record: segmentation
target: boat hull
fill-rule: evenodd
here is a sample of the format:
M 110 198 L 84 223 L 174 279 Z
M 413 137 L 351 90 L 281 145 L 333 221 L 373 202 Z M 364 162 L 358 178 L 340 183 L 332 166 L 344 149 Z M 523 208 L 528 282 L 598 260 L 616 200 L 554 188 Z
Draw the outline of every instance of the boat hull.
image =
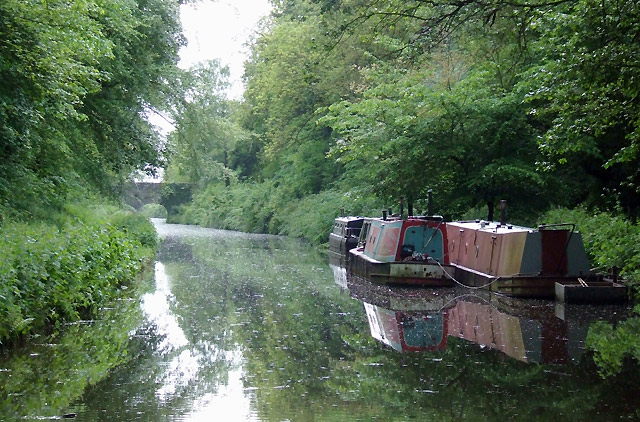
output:
M 502 224 L 495 222 L 473 221 L 447 222 L 448 242 L 447 250 L 452 264 L 455 268 L 455 279 L 461 283 L 471 287 L 483 287 L 493 292 L 516 297 L 547 298 L 555 297 L 555 282 L 572 282 L 589 276 L 589 265 L 580 234 L 569 229 L 564 224 L 553 228 L 542 226 L 537 229 Z
M 448 274 L 452 274 L 453 270 L 450 266 L 427 261 L 412 261 L 384 262 L 376 260 L 365 255 L 363 251 L 356 248 L 350 251 L 349 268 L 350 273 L 357 276 L 379 284 L 392 284 L 415 285 L 434 287 L 452 286 L 454 282 Z
M 562 280 L 573 280 L 577 278 L 571 278 L 552 276 L 515 276 L 497 277 L 482 273 L 469 268 L 464 267 L 453 264 L 454 269 L 453 273 L 456 280 L 460 283 L 467 286 L 475 288 L 483 288 L 492 292 L 515 297 L 542 298 L 553 298 L 555 295 L 555 283 Z

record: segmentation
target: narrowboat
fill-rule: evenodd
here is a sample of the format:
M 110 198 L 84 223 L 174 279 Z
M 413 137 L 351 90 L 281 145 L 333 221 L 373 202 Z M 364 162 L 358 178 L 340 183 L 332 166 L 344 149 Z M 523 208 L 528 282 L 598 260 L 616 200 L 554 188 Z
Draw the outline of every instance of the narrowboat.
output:
M 346 266 L 346 263 L 349 257 L 349 250 L 357 246 L 362 226 L 364 221 L 364 217 L 346 216 L 340 216 L 335 219 L 333 229 L 329 236 L 329 249 L 330 257 L 338 262 L 338 265 Z
M 410 284 L 428 286 L 449 286 L 453 284 L 451 276 L 453 268 L 449 265 L 449 258 L 446 252 L 447 244 L 447 236 L 446 225 L 441 217 L 410 217 L 406 218 L 388 217 L 383 214 L 383 218 L 366 218 L 361 229 L 358 246 L 350 250 L 348 269 L 350 273 L 376 283 L 387 284 Z
M 512 296 L 550 298 L 555 296 L 555 282 L 575 281 L 590 276 L 589 263 L 580 234 L 572 224 L 543 225 L 535 229 L 497 222 L 475 221 L 448 222 L 446 228 L 449 260 L 455 269 L 454 276 L 459 282 L 472 287 L 484 287 L 492 291 Z

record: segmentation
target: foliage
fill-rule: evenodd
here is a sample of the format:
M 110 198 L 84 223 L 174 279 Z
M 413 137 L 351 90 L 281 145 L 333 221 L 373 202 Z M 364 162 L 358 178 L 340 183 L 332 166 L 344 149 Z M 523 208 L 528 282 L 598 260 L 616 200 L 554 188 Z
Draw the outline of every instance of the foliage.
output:
M 317 124 L 316 110 L 341 99 L 353 96 L 359 79 L 358 66 L 368 61 L 357 42 L 350 42 L 348 48 L 330 49 L 326 46 L 332 42 L 327 36 L 326 23 L 320 14 L 321 8 L 312 2 L 301 2 L 286 10 L 269 26 L 269 30 L 256 40 L 252 47 L 252 54 L 246 65 L 247 86 L 242 107 L 242 125 L 251 132 L 250 142 L 258 164 L 250 176 L 256 180 L 270 179 L 289 190 L 291 195 L 299 198 L 331 187 L 340 176 L 341 164 L 325 158 L 331 142 L 331 134 L 325 124 Z
M 113 215 L 110 220 L 110 224 L 127 235 L 133 240 L 137 242 L 145 248 L 155 250 L 157 243 L 157 236 L 154 228 L 147 217 L 130 211 L 122 211 Z
M 167 212 L 166 208 L 159 204 L 146 204 L 137 212 L 141 215 L 147 218 L 167 218 Z
M 220 184 L 211 185 L 194 196 L 193 202 L 182 208 L 180 215 L 171 221 L 195 224 L 211 227 L 249 232 L 283 234 L 306 239 L 316 244 L 328 242 L 328 234 L 335 218 L 343 207 L 351 215 L 378 214 L 382 207 L 374 201 L 357 195 L 355 191 L 343 193 L 336 190 L 326 191 L 299 199 L 289 196 L 287 190 L 275 186 L 269 182 L 257 184 L 239 183 L 226 187 Z
M 0 172 L 0 206 L 6 216 L 44 218 L 53 210 L 60 210 L 69 195 L 88 186 L 112 194 L 115 186 L 134 169 L 159 163 L 160 148 L 157 137 L 144 115 L 149 108 L 164 106 L 173 89 L 169 83 L 178 58 L 178 48 L 183 42 L 180 33 L 177 3 L 169 0 L 84 0 L 71 3 L 61 0 L 28 2 L 9 0 L 0 4 Z
M 397 71 L 384 66 L 370 74 L 372 88 L 365 92 L 364 98 L 356 103 L 344 102 L 331 106 L 327 115 L 321 120 L 334 128 L 341 137 L 336 143 L 333 152 L 337 159 L 353 162 L 351 166 L 366 174 L 366 179 L 374 188 L 377 195 L 397 203 L 403 198 L 412 201 L 426 197 L 428 189 L 433 189 L 442 199 L 443 213 L 455 215 L 477 205 L 488 205 L 491 219 L 494 205 L 501 199 L 507 199 L 514 210 L 533 207 L 542 208 L 546 203 L 544 196 L 545 178 L 535 172 L 536 143 L 517 97 L 513 94 L 502 93 L 491 75 L 484 69 L 466 69 L 464 80 L 455 80 L 457 75 L 447 75 L 445 84 L 437 82 L 438 76 L 446 70 L 434 65 L 413 72 Z M 527 189 L 532 195 L 524 199 L 520 193 Z
M 0 401 L 0 413 L 4 420 L 33 419 L 48 417 L 53 419 L 69 412 L 71 404 L 82 396 L 87 388 L 105 378 L 116 368 L 136 357 L 132 352 L 130 333 L 136 329 L 142 318 L 140 306 L 137 301 L 119 299 L 135 296 L 134 291 L 143 286 L 136 286 L 117 296 L 98 312 L 93 321 L 82 323 L 67 324 L 51 335 L 38 338 L 35 342 L 25 342 L 18 347 L 6 349 L 0 356 L 0 366 L 4 369 L 0 375 L 0 385 L 4 393 Z
M 536 48 L 544 49 L 544 59 L 531 70 L 533 89 L 527 99 L 547 129 L 540 143 L 541 150 L 547 155 L 550 165 L 579 166 L 591 183 L 591 190 L 585 196 L 589 203 L 612 208 L 619 204 L 627 215 L 638 218 L 638 181 L 640 105 L 638 87 L 640 48 L 636 42 L 640 21 L 640 6 L 637 1 L 604 2 L 580 0 L 558 8 L 552 13 L 538 14 L 532 22 L 542 32 Z
M 228 69 L 220 66 L 219 62 L 214 60 L 197 66 L 182 74 L 180 78 L 181 89 L 185 96 L 177 105 L 174 111 L 176 129 L 170 136 L 169 140 L 174 150 L 171 159 L 170 181 L 181 181 L 175 177 L 184 176 L 189 183 L 205 186 L 210 183 L 223 182 L 228 184 L 237 177 L 230 167 L 230 159 L 237 144 L 244 140 L 246 133 L 229 117 L 233 105 L 224 98 L 223 89 L 227 87 Z
M 138 274 L 155 247 L 156 238 L 155 231 L 146 218 L 130 213 L 121 212 L 112 216 L 109 223 L 100 223 L 96 217 L 86 220 L 67 220 L 61 227 L 40 223 L 28 224 L 16 222 L 5 222 L 0 235 L 0 244 L 3 254 L 0 264 L 0 296 L 2 300 L 0 304 L 0 342 L 15 340 L 19 336 L 67 321 L 71 321 L 93 314 Z
M 635 316 L 621 322 L 614 327 L 612 324 L 600 321 L 590 326 L 586 342 L 586 347 L 594 352 L 594 361 L 598 365 L 600 373 L 602 377 L 609 377 L 618 374 L 622 371 L 626 359 L 631 358 L 635 360 L 636 364 L 640 361 L 640 338 L 637 333 L 640 332 L 640 307 L 636 307 Z
M 639 4 L 629 0 L 618 2 L 584 0 L 541 2 L 419 0 L 363 1 L 275 1 L 274 12 L 255 35 L 246 69 L 245 101 L 224 116 L 242 126 L 242 136 L 236 137 L 230 148 L 221 148 L 221 140 L 198 150 L 193 159 L 182 161 L 200 185 L 193 204 L 184 208 L 180 221 L 199 222 L 211 226 L 297 235 L 323 242 L 322 230 L 329 225 L 335 205 L 358 211 L 356 196 L 373 205 L 395 206 L 402 200 L 424 210 L 428 189 L 434 191 L 435 211 L 452 219 L 464 216 L 494 218 L 497 201 L 507 199 L 511 221 L 529 224 L 550 208 L 586 206 L 576 212 L 593 262 L 599 266 L 619 265 L 630 279 L 637 279 L 639 253 L 635 220 L 638 215 L 638 98 L 637 94 Z M 217 126 L 179 141 L 187 145 L 217 134 Z M 223 168 L 238 179 L 221 178 Z M 208 93 L 215 92 L 217 84 L 210 82 Z M 339 199 L 344 192 L 358 193 Z M 580 213 L 598 216 L 595 221 Z
M 331 231 L 334 219 L 342 208 L 351 215 L 377 215 L 382 206 L 375 207 L 376 203 L 372 201 L 359 201 L 351 199 L 355 192 L 342 192 L 335 190 L 328 190 L 317 194 L 304 197 L 303 199 L 291 201 L 281 208 L 274 216 L 278 228 L 278 233 L 309 240 L 314 244 L 322 244 L 328 242 L 328 235 Z

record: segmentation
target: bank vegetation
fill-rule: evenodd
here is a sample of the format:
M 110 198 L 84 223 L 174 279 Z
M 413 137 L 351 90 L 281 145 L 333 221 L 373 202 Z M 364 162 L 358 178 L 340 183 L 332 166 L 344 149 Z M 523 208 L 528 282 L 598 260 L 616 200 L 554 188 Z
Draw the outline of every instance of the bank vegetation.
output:
M 33 333 L 49 332 L 68 322 L 91 318 L 132 283 L 155 251 L 156 234 L 148 220 L 119 205 L 119 189 L 135 170 L 151 172 L 163 162 L 163 142 L 147 117 L 167 109 L 179 91 L 172 83 L 177 72 L 178 50 L 184 43 L 179 20 L 179 3 L 171 0 L 38 0 L 34 1 L 2 0 L 0 8 L 0 349 Z

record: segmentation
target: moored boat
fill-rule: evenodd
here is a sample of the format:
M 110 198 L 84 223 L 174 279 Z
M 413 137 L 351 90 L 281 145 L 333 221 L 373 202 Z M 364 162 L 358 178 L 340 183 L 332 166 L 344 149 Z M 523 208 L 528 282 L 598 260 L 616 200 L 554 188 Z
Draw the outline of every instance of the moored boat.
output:
M 446 250 L 447 244 L 447 236 L 446 225 L 441 217 L 409 217 L 405 219 L 383 216 L 383 218 L 365 218 L 357 248 L 351 249 L 348 266 L 350 273 L 376 283 L 399 284 L 412 284 L 428 286 L 449 286 L 454 283 L 450 276 L 452 270 Z
M 362 226 L 364 221 L 364 217 L 346 216 L 340 216 L 335 219 L 333 228 L 329 236 L 329 251 L 331 258 L 337 261 L 337 265 L 341 265 L 345 266 L 349 256 L 349 250 L 357 246 Z
M 576 281 L 590 276 L 589 262 L 585 251 L 580 233 L 575 231 L 572 224 L 564 224 L 540 226 L 536 229 L 495 222 L 476 221 L 447 222 L 448 251 L 450 262 L 455 268 L 455 278 L 463 284 L 474 287 L 483 286 L 492 291 L 514 296 L 531 297 L 554 297 L 556 282 Z

